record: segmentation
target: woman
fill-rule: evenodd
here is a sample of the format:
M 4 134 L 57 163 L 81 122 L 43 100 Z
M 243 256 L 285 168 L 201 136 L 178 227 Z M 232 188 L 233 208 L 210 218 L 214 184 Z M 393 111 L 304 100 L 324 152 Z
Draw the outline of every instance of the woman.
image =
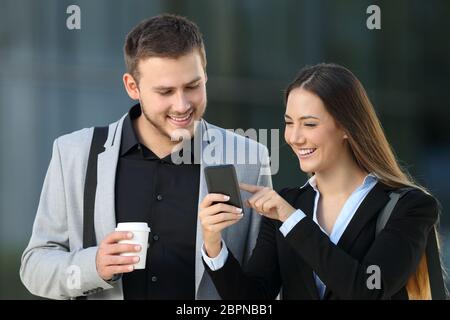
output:
M 301 170 L 312 176 L 303 187 L 283 189 L 279 194 L 271 189 L 241 184 L 241 189 L 253 193 L 246 204 L 263 214 L 263 218 L 256 246 L 250 259 L 243 270 L 221 239 L 221 230 L 239 221 L 240 215 L 237 208 L 219 202 L 224 202 L 223 195 L 208 194 L 202 202 L 199 217 L 202 224 L 204 241 L 203 254 L 205 267 L 223 299 L 274 299 L 281 290 L 283 299 L 430 299 L 426 260 L 424 254 L 428 234 L 438 218 L 437 201 L 421 187 L 415 184 L 408 174 L 400 168 L 364 89 L 356 77 L 346 68 L 333 64 L 321 64 L 304 68 L 286 90 L 285 139 L 299 159 Z M 415 187 L 399 200 L 383 230 L 375 236 L 377 217 L 389 200 L 389 193 L 403 187 Z

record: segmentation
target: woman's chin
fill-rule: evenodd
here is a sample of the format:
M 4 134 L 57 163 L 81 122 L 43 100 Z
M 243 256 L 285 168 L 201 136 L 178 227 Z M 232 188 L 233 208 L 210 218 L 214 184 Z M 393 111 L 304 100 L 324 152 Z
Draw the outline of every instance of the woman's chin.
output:
M 313 168 L 310 166 L 304 165 L 303 166 L 301 162 L 299 163 L 301 171 L 307 174 L 315 172 L 314 168 Z

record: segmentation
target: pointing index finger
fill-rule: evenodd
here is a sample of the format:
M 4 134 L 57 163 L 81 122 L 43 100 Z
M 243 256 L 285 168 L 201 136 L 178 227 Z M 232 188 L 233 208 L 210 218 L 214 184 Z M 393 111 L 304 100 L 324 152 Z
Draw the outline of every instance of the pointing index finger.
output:
M 263 187 L 249 184 L 241 183 L 239 183 L 239 186 L 241 190 L 247 191 L 251 193 L 255 193 L 263 189 Z

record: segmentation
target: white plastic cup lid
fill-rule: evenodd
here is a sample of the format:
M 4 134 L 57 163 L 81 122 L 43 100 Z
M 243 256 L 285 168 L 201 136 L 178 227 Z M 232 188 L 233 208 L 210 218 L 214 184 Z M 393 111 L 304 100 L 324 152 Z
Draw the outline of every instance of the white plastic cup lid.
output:
M 147 223 L 129 222 L 125 223 L 118 223 L 118 224 L 115 230 L 118 231 L 135 231 L 150 232 L 151 230 Z

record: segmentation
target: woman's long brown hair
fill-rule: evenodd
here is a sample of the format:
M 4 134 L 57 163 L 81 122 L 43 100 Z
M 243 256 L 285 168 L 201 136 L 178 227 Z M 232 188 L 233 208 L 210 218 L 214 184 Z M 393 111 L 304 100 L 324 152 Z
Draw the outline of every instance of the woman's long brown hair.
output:
M 366 172 L 375 173 L 380 181 L 393 188 L 412 187 L 418 188 L 427 193 L 426 189 L 414 182 L 412 178 L 398 163 L 391 147 L 386 138 L 379 120 L 363 86 L 353 73 L 344 67 L 334 64 L 323 64 L 303 68 L 295 79 L 287 88 L 285 94 L 285 102 L 287 102 L 288 95 L 293 89 L 301 87 L 317 95 L 323 102 L 327 110 L 346 133 L 348 137 L 349 148 L 357 164 Z M 414 274 L 409 277 L 406 287 L 410 299 L 431 299 L 431 295 L 426 257 L 424 253 Z

